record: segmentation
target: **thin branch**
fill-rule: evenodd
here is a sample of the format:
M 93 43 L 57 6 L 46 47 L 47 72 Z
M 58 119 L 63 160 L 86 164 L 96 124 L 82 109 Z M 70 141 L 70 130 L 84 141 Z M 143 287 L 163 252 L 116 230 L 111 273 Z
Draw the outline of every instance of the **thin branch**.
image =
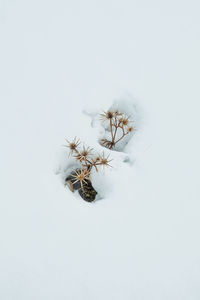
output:
M 127 133 L 123 133 L 123 134 L 115 143 L 115 144 L 119 142 L 122 138 L 128 134 L 128 131 Z
M 110 127 L 112 139 L 113 142 L 114 140 L 113 132 L 112 128 L 113 124 L 112 123 L 112 119 L 110 119 Z

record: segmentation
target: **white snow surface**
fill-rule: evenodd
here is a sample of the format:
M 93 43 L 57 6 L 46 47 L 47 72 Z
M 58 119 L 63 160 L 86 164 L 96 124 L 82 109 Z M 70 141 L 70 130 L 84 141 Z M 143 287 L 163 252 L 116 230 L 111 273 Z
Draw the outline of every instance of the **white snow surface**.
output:
M 200 219 L 199 175 L 200 165 L 199 118 L 200 102 L 200 37 L 199 0 L 150 1 L 108 0 L 94 1 L 0 0 L 0 94 L 1 108 L 0 113 L 1 159 L 0 218 L 0 299 L 5 300 L 145 300 L 200 300 L 200 241 L 199 237 Z M 101 199 L 92 203 L 84 202 L 77 193 L 73 194 L 63 184 L 64 177 L 73 165 L 63 144 L 76 136 L 87 145 L 101 152 L 110 153 L 113 168 L 91 174 L 94 186 L 100 193 Z M 104 129 L 98 122 L 97 114 L 112 107 L 113 103 L 128 111 L 132 108 L 133 118 L 137 129 L 123 151 L 110 151 L 100 146 L 98 141 Z

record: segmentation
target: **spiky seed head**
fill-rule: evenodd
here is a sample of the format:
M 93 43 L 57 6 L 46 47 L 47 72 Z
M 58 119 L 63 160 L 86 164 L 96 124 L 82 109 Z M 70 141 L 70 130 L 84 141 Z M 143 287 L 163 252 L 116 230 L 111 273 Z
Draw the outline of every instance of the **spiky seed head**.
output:
M 102 158 L 101 163 L 103 165 L 108 165 L 108 160 L 106 158 Z
M 106 118 L 108 119 L 112 119 L 114 117 L 114 113 L 110 111 L 107 111 L 106 114 Z
M 88 148 L 90 147 L 86 148 L 85 149 L 84 145 L 82 151 L 78 153 L 75 157 L 75 158 L 81 162 L 86 160 L 91 153 L 93 149 Z
M 125 117 L 121 119 L 121 122 L 123 126 L 128 126 L 129 124 L 129 118 L 127 117 Z
M 107 159 L 109 158 L 109 154 L 106 158 L 103 151 L 102 157 L 101 155 L 100 159 L 100 163 L 103 167 L 107 166 L 111 166 L 110 167 L 112 166 L 108 163 L 112 161 L 112 158 L 111 160 Z
M 132 126 L 127 128 L 127 132 L 130 133 L 134 131 L 134 128 Z
M 72 142 L 69 142 L 66 138 L 66 140 L 68 144 L 68 145 L 65 146 L 68 147 L 70 149 L 70 153 L 74 153 L 72 152 L 78 149 L 77 148 L 80 144 L 80 140 L 75 137 Z
M 100 119 L 104 121 L 107 120 L 111 120 L 115 117 L 115 113 L 111 111 L 107 110 L 109 111 L 102 113 L 104 114 L 100 114 Z
M 83 187 L 83 183 L 86 183 L 87 185 L 87 181 L 90 181 L 90 172 L 88 170 L 80 169 L 82 170 L 77 170 L 74 175 L 73 173 L 71 176 L 74 177 L 75 181 L 72 183 L 74 184 L 78 182 L 79 181 L 81 185 L 81 187 Z
M 84 181 L 86 178 L 86 174 L 83 172 L 81 172 L 81 173 L 77 175 L 77 179 L 80 181 Z
M 90 155 L 93 149 L 88 147 L 89 148 L 85 148 L 83 145 L 83 150 L 81 151 L 81 155 L 86 158 L 86 157 Z

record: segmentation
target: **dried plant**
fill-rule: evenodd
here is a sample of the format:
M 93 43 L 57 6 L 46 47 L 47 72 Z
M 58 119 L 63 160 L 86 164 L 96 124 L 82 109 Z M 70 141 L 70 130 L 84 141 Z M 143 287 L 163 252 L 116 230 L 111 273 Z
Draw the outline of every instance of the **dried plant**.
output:
M 81 186 L 81 188 L 83 188 L 83 184 L 86 183 L 87 185 L 87 180 L 90 180 L 90 173 L 86 170 L 82 169 L 84 170 L 79 170 L 75 171 L 75 174 L 71 174 L 71 175 L 74 179 L 73 184 L 77 184 L 75 183 L 80 182 Z
M 109 122 L 109 126 L 111 135 L 111 139 L 110 140 L 106 139 L 101 139 L 101 144 L 107 148 L 112 149 L 114 148 L 116 144 L 122 140 L 125 136 L 134 131 L 134 127 L 132 125 L 131 127 L 132 120 L 131 122 L 130 117 L 123 113 L 118 111 L 119 110 L 112 111 L 108 110 L 108 111 L 101 114 L 100 115 L 100 119 L 103 123 L 105 121 Z M 121 135 L 119 135 L 119 131 L 121 131 Z
M 83 197 L 88 197 L 90 196 L 95 197 L 95 195 L 94 190 L 91 183 L 91 172 L 94 167 L 97 173 L 100 166 L 104 167 L 108 166 L 111 167 L 109 158 L 109 154 L 106 158 L 104 152 L 101 154 L 95 155 L 92 148 L 88 147 L 86 148 L 83 144 L 81 148 L 80 145 L 81 144 L 80 140 L 75 137 L 71 142 L 67 140 L 67 145 L 64 145 L 70 149 L 70 151 L 69 155 L 71 155 L 80 163 L 81 167 L 78 169 L 72 172 L 66 179 L 66 183 L 69 187 L 72 192 L 75 188 L 79 190 L 79 194 Z M 95 200 L 92 197 L 91 201 Z

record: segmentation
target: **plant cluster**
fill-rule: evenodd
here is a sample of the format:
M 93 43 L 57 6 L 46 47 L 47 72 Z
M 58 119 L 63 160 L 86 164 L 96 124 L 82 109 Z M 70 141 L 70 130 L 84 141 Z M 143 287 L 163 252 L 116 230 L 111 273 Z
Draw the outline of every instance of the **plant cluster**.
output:
M 110 166 L 110 162 L 109 155 L 105 156 L 104 152 L 101 154 L 96 154 L 91 147 L 87 147 L 83 144 L 81 144 L 80 140 L 75 137 L 72 141 L 67 141 L 67 145 L 64 145 L 69 148 L 69 155 L 73 156 L 75 160 L 79 162 L 79 167 L 75 169 L 69 174 L 65 180 L 66 185 L 67 185 L 73 193 L 77 189 L 79 194 L 85 201 L 91 202 L 94 201 L 97 194 L 96 190 L 93 188 L 91 180 L 91 173 L 94 168 L 97 173 L 100 166 L 101 167 L 105 167 Z M 113 149 L 117 143 L 121 141 L 125 136 L 133 132 L 134 128 L 131 123 L 130 117 L 123 113 L 117 110 L 113 111 L 109 110 L 100 115 L 101 122 L 107 121 L 109 130 L 111 137 L 107 139 L 105 138 L 101 140 L 101 145 L 109 149 Z
M 70 154 L 80 163 L 81 167 L 73 172 L 72 172 L 70 176 L 71 180 L 71 184 L 74 185 L 70 187 L 72 191 L 74 186 L 78 183 L 78 184 L 82 190 L 83 191 L 86 186 L 86 185 L 91 184 L 91 177 L 90 179 L 91 172 L 93 168 L 98 172 L 98 168 L 101 166 L 105 167 L 110 165 L 109 154 L 106 158 L 103 151 L 102 155 L 99 154 L 94 156 L 93 149 L 89 147 L 85 147 L 83 144 L 80 148 L 81 141 L 75 137 L 72 142 L 66 140 L 68 144 L 66 145 L 70 150 Z
M 124 137 L 134 131 L 134 127 L 130 125 L 133 122 L 129 119 L 131 118 L 124 113 L 123 113 L 117 110 L 113 111 L 108 110 L 108 111 L 101 114 L 100 115 L 100 119 L 103 123 L 105 121 L 109 122 L 109 126 L 111 135 L 111 139 L 110 140 L 106 139 L 101 139 L 101 144 L 107 148 L 112 149 L 114 148 L 117 143 L 121 141 Z M 118 133 L 121 132 L 121 134 Z

